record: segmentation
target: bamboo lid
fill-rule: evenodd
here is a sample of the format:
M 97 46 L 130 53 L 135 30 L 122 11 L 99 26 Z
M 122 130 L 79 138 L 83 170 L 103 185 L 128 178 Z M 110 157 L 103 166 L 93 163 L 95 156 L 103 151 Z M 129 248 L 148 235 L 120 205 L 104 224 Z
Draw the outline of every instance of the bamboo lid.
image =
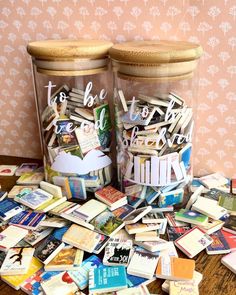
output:
M 138 64 L 143 63 L 153 64 L 158 63 L 169 63 L 182 62 L 194 60 L 198 59 L 202 55 L 203 51 L 201 46 L 197 44 L 183 41 L 170 41 L 162 40 L 160 41 L 141 41 L 127 42 L 114 45 L 109 51 L 110 57 L 118 62 L 127 63 L 134 63 Z
M 29 54 L 37 59 L 49 60 L 78 59 L 92 59 L 105 58 L 108 54 L 108 50 L 113 44 L 112 42 L 101 40 L 86 40 L 80 39 L 78 40 L 47 40 L 31 42 L 27 45 L 27 50 Z

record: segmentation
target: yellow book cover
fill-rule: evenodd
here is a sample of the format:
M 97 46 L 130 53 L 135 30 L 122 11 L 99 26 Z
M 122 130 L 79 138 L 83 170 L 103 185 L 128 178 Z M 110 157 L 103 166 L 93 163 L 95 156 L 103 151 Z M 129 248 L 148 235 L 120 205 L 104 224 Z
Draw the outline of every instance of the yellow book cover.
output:
M 66 197 L 54 197 L 45 203 L 36 208 L 35 212 L 36 211 L 41 212 L 46 212 L 53 209 L 54 208 L 66 201 Z
M 23 275 L 11 276 L 13 275 L 5 275 L 1 276 L 1 279 L 13 288 L 17 290 L 19 290 L 22 283 L 24 283 L 25 280 L 31 276 L 36 272 L 43 267 L 43 265 L 39 260 L 34 257 L 33 256 L 31 263 L 31 264 L 27 273 Z
M 45 266 L 45 270 L 48 271 L 57 271 L 76 270 L 80 265 L 82 263 L 84 252 L 83 250 L 73 248 L 69 249 L 65 248 L 66 249 L 63 249 L 54 257 L 52 261 L 51 261 L 46 265 Z

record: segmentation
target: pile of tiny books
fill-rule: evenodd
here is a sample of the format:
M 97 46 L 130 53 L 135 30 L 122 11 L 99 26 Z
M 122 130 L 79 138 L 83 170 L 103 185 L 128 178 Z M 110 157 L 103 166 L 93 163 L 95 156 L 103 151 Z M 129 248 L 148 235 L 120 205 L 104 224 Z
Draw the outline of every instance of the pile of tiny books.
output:
M 235 180 L 228 184 L 229 180 L 218 173 L 202 177 L 193 179 L 191 185 L 186 206 L 179 210 L 174 210 L 175 200 L 168 197 L 158 196 L 153 204 L 150 201 L 148 191 L 137 205 L 133 206 L 132 200 L 128 194 L 123 193 L 111 186 L 107 186 L 95 192 L 94 198 L 79 203 L 67 198 L 62 187 L 46 182 L 39 178 L 36 184 L 23 184 L 14 186 L 10 192 L 1 192 L 0 209 L 1 228 L 0 241 L 0 271 L 1 279 L 16 290 L 20 289 L 29 294 L 63 295 L 87 292 L 91 294 L 142 295 L 149 294 L 148 285 L 155 280 L 164 279 L 161 289 L 170 294 L 199 294 L 199 285 L 203 275 L 195 270 L 195 262 L 192 258 L 204 250 L 209 255 L 228 254 L 221 259 L 222 263 L 236 274 L 236 211 Z M 179 258 L 176 248 L 185 254 L 186 258 Z M 158 206 L 160 197 L 162 206 Z

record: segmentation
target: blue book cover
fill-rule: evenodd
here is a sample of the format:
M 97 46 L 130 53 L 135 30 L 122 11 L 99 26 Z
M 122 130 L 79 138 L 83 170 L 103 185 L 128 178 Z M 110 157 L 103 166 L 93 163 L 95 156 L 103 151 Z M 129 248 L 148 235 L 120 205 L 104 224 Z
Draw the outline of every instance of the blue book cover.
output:
M 15 216 L 11 218 L 10 223 L 11 224 L 21 225 L 26 226 L 35 227 L 44 219 L 46 215 L 44 213 L 40 213 L 28 211 L 23 211 L 21 212 Z
M 53 196 L 45 192 L 45 194 L 42 190 L 38 189 L 34 191 L 24 195 L 20 197 L 20 200 L 26 205 L 31 207 L 32 205 L 32 208 L 36 208 L 38 207 L 49 200 L 52 199 Z
M 131 206 L 132 205 L 127 204 L 125 205 L 124 205 L 112 211 L 113 213 L 114 214 L 119 218 L 123 220 L 135 210 L 136 209 Z
M 210 236 L 213 240 L 213 241 L 206 249 L 208 254 L 213 254 L 216 252 L 220 253 L 218 254 L 225 253 L 229 253 L 231 251 L 229 246 L 224 236 L 221 231 L 220 229 L 219 231 L 218 231 L 214 233 Z M 213 251 L 214 253 L 212 253 Z
M 23 207 L 16 202 L 12 200 L 8 199 L 5 199 L 0 202 L 0 216 L 2 217 L 6 217 L 6 213 L 14 209 L 22 208 Z
M 192 149 L 192 144 L 188 143 L 190 144 L 188 144 L 181 150 L 179 154 L 180 154 L 180 161 L 183 161 L 184 165 L 187 171 L 190 166 L 190 162 Z
M 143 283 L 147 281 L 148 279 L 132 275 L 131 275 L 127 273 L 127 281 L 128 287 L 134 287 L 138 286 Z
M 63 226 L 65 227 L 55 229 L 52 234 L 52 236 L 58 240 L 62 241 L 62 238 L 65 233 L 69 228 L 71 226 Z
M 102 291 L 106 292 L 107 291 L 115 291 L 121 289 L 127 288 L 127 281 L 126 270 L 124 266 L 113 266 L 109 267 L 104 266 L 104 267 L 92 269 L 89 273 L 89 292 L 92 293 L 97 293 L 95 292 L 101 293 Z
M 184 193 L 183 189 L 178 189 L 160 195 L 158 203 L 159 207 L 166 207 L 170 205 L 173 205 L 181 203 L 183 201 L 183 197 Z
M 155 191 L 152 187 L 148 187 L 146 191 L 145 198 L 148 204 L 151 204 L 160 194 L 160 192 Z
M 88 286 L 89 280 L 89 272 L 91 269 L 98 268 L 102 266 L 102 262 L 100 258 L 95 255 L 93 255 L 83 261 L 80 267 L 75 271 L 68 271 L 69 274 L 74 281 L 79 287 L 82 291 L 84 289 Z
M 69 180 L 69 184 L 72 195 L 72 198 L 82 199 L 83 200 L 87 199 L 87 197 L 85 185 L 85 180 L 83 178 L 77 177 L 70 177 Z

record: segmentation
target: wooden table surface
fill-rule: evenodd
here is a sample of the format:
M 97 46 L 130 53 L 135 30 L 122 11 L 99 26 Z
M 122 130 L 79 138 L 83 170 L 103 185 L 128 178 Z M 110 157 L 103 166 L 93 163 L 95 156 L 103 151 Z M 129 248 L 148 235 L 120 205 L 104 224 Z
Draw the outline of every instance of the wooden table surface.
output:
M 203 274 L 203 279 L 199 286 L 200 295 L 236 295 L 236 275 L 225 267 L 220 261 L 223 255 L 207 255 L 205 251 L 203 251 L 194 258 L 196 262 L 196 271 L 197 271 Z M 19 165 L 25 162 L 35 162 L 42 163 L 41 160 L 22 158 L 4 156 L 0 156 L 0 165 L 4 164 Z M 11 177 L 4 176 L 0 177 L 0 183 L 3 190 L 9 191 L 15 183 L 18 177 L 13 176 Z M 16 291 L 6 284 L 0 280 L 0 295 L 26 294 L 21 291 Z M 165 295 L 166 293 L 161 290 L 161 284 L 165 281 L 158 279 L 152 283 L 148 287 L 149 291 L 154 294 L 160 294 Z M 180 257 L 185 257 L 185 255 L 178 251 Z M 57 295 L 63 295 L 62 293 Z

